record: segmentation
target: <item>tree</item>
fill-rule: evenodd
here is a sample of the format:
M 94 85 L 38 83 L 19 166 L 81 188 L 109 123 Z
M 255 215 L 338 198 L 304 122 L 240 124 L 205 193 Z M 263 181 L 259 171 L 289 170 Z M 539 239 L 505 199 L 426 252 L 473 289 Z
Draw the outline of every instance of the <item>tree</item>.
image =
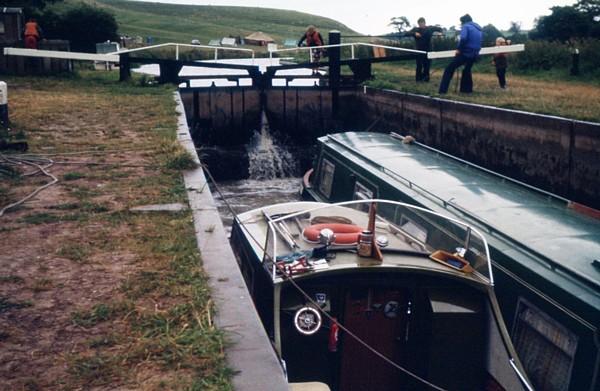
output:
M 61 2 L 63 0 L 3 0 L 2 7 L 18 7 L 23 8 L 24 15 L 26 18 L 33 17 L 39 17 L 41 13 L 46 7 L 49 4 L 53 4 L 57 2 Z
M 407 17 L 403 16 L 399 16 L 401 17 L 392 17 L 390 22 L 389 25 L 394 27 L 397 31 L 397 32 L 401 34 L 408 30 L 411 26 L 411 25 Z
M 95 52 L 95 44 L 101 42 L 118 39 L 118 26 L 114 16 L 110 13 L 102 9 L 85 4 L 81 4 L 61 14 L 58 14 L 51 10 L 47 10 L 41 17 L 41 23 L 44 27 L 46 37 L 51 38 L 65 39 L 70 41 L 72 51 Z
M 508 31 L 512 33 L 513 34 L 520 34 L 521 32 L 521 22 L 513 21 L 510 22 L 510 27 Z
M 572 38 L 576 38 L 587 37 L 591 27 L 590 23 L 586 15 L 579 11 L 573 6 L 556 6 L 551 8 L 553 14 L 540 17 L 537 21 L 534 34 L 529 35 L 533 38 L 537 38 L 553 40 L 557 40 L 565 42 Z
M 592 19 L 596 16 L 600 16 L 600 0 L 578 0 L 574 7 L 579 11 L 583 13 L 588 15 Z
M 589 36 L 597 38 L 600 38 L 600 0 L 580 0 L 575 4 L 575 8 L 580 12 L 584 14 L 588 18 L 589 26 Z
M 496 38 L 502 36 L 502 34 L 494 25 L 490 24 L 488 24 L 482 28 L 482 38 L 484 46 L 489 45 L 494 45 L 495 43 Z

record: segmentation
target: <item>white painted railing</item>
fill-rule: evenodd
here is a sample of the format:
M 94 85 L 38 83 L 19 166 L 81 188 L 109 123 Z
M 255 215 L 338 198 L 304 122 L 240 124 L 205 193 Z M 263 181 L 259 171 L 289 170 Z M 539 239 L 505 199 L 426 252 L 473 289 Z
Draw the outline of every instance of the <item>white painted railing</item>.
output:
M 525 44 L 517 44 L 515 45 L 495 46 L 489 47 L 485 47 L 480 50 L 479 55 L 486 55 L 498 53 L 507 53 L 525 51 Z M 454 57 L 456 54 L 456 50 L 450 50 L 446 51 L 428 52 L 427 54 L 429 59 L 433 59 Z
M 269 57 L 272 58 L 274 53 L 288 52 L 293 51 L 309 51 L 310 59 L 312 63 L 312 53 L 311 49 L 323 49 L 337 47 L 351 47 L 351 59 L 355 59 L 355 47 L 363 46 L 368 47 L 379 48 L 413 54 L 427 54 L 428 59 L 437 59 L 454 57 L 457 50 L 439 51 L 427 52 L 418 50 L 368 43 L 358 42 L 356 43 L 347 43 L 332 45 L 325 45 L 308 47 L 304 46 L 303 47 L 269 50 Z M 482 48 L 479 54 L 482 55 L 486 55 L 498 53 L 507 53 L 525 51 L 525 44 L 516 44 L 518 45 L 495 46 Z
M 218 46 L 198 45 L 189 44 L 173 43 L 165 43 L 151 46 L 147 46 L 139 48 L 125 50 L 114 52 L 108 54 L 114 55 L 118 55 L 142 51 L 158 48 L 165 47 L 175 46 L 175 59 L 179 61 L 179 51 L 180 47 L 188 47 L 198 49 L 214 50 L 214 59 L 217 60 L 218 58 L 218 50 L 227 51 L 233 51 L 251 53 L 251 57 L 255 59 L 255 54 L 254 50 L 250 49 L 239 48 Z
M 269 57 L 273 59 L 273 53 L 289 52 L 294 51 L 309 51 L 310 60 L 312 63 L 312 49 L 324 49 L 338 47 L 342 48 L 345 47 L 351 47 L 351 59 L 355 59 L 355 47 L 364 46 L 369 47 L 380 48 L 407 53 L 416 54 L 425 54 L 428 52 L 412 49 L 402 48 L 384 45 L 373 44 L 360 42 L 356 42 L 354 43 L 346 43 L 330 45 L 312 46 L 309 47 L 307 46 L 292 48 L 269 50 Z

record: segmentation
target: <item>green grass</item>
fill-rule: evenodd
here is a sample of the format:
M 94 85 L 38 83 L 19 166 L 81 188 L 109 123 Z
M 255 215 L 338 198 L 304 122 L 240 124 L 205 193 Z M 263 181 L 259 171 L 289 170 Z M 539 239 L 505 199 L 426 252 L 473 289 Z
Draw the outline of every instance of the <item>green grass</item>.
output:
M 105 303 L 96 304 L 89 310 L 76 311 L 71 314 L 71 319 L 74 324 L 86 328 L 92 327 L 100 322 L 110 320 L 128 313 L 134 309 L 133 304 L 127 300 L 123 302 Z
M 110 347 L 114 346 L 119 343 L 120 337 L 114 333 L 108 333 L 110 334 L 102 335 L 97 337 L 91 338 L 88 342 L 88 346 L 93 349 L 106 347 Z
M 78 263 L 86 263 L 87 258 L 90 254 L 90 250 L 85 246 L 80 244 L 74 243 L 76 244 L 67 244 L 59 248 L 57 252 L 57 255 L 71 260 Z
M 18 302 L 12 301 L 8 298 L 3 296 L 0 296 L 0 314 L 10 310 L 13 309 L 23 309 L 21 308 L 31 307 L 33 304 L 29 301 Z
M 95 352 L 97 353 L 91 356 L 73 355 L 67 358 L 68 369 L 68 373 L 80 383 L 88 387 L 106 385 L 119 378 L 122 371 L 117 357 L 113 355 Z
M 34 225 L 54 223 L 58 222 L 62 220 L 62 216 L 60 215 L 46 213 L 42 212 L 43 213 L 35 213 L 27 215 L 20 219 L 21 222 Z
M 22 277 L 15 275 L 2 275 L 4 276 L 0 276 L 0 283 L 9 283 L 20 284 L 24 283 L 24 279 Z
M 202 44 L 206 45 L 209 40 L 230 36 L 239 36 L 243 37 L 255 31 L 261 31 L 269 35 L 281 44 L 284 39 L 294 39 L 298 40 L 308 25 L 313 24 L 317 26 L 325 37 L 329 30 L 339 30 L 344 34 L 355 33 L 344 25 L 331 19 L 305 13 L 293 11 L 251 7 L 215 6 L 182 5 L 118 0 L 97 0 L 92 3 L 111 12 L 116 16 L 119 27 L 119 33 L 123 35 L 153 37 L 155 43 L 175 42 L 188 43 L 193 39 L 199 39 Z M 66 2 L 72 4 L 75 0 L 70 0 Z
M 104 154 L 80 154 L 75 159 L 111 163 L 105 166 L 79 166 L 63 172 L 56 186 L 62 195 L 52 207 L 32 204 L 6 227 L 26 231 L 29 227 L 15 224 L 21 222 L 36 224 L 55 223 L 56 240 L 52 252 L 58 257 L 68 259 L 81 265 L 72 265 L 83 276 L 89 269 L 97 273 L 113 268 L 106 263 L 113 262 L 128 272 L 111 276 L 110 272 L 104 277 L 112 278 L 111 299 L 83 290 L 81 295 L 89 304 L 85 307 L 73 306 L 64 309 L 73 323 L 89 330 L 89 339 L 56 355 L 47 351 L 49 359 L 58 362 L 65 358 L 68 373 L 63 373 L 60 382 L 67 389 L 85 389 L 98 385 L 154 389 L 144 376 L 150 370 L 166 389 L 231 390 L 230 377 L 224 354 L 224 334 L 212 324 L 213 308 L 206 277 L 202 270 L 190 212 L 145 214 L 130 213 L 129 207 L 141 204 L 187 202 L 181 170 L 189 166 L 191 160 L 173 143 L 176 138 L 177 120 L 172 86 L 148 85 L 135 76 L 131 82 L 118 83 L 118 72 L 95 72 L 79 70 L 76 74 L 63 77 L 10 77 L 6 80 L 13 86 L 11 113 L 18 128 L 31 136 L 31 153 L 46 152 L 104 151 Z M 49 279 L 48 269 L 40 265 L 37 275 L 25 284 L 7 271 L 0 284 L 22 284 L 22 290 L 59 292 L 62 287 L 74 288 L 69 281 Z M 6 299 L 0 302 L 7 310 L 27 304 Z M 140 162 L 144 166 L 134 168 L 113 164 L 123 160 Z M 6 193 L 8 201 L 13 190 L 10 186 Z M 34 95 L 37 104 L 33 107 L 29 104 Z M 86 133 L 81 129 L 100 129 Z
M 63 180 L 67 181 L 71 181 L 80 179 L 85 177 L 85 174 L 84 174 L 80 172 L 70 172 L 63 175 Z

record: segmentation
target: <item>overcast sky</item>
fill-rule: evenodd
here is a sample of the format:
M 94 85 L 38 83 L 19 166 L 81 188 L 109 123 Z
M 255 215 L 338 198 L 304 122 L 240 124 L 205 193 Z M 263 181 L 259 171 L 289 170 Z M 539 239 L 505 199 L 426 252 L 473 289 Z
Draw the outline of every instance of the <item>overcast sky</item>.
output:
M 508 0 L 500 1 L 464 0 L 460 1 L 422 0 L 412 1 L 386 0 L 368 0 L 364 1 L 346 0 L 224 0 L 212 0 L 208 1 L 194 0 L 158 0 L 164 3 L 171 3 L 205 5 L 223 5 L 274 8 L 295 10 L 332 18 L 343 23 L 352 29 L 361 33 L 376 35 L 390 32 L 388 25 L 391 17 L 400 16 L 406 16 L 414 26 L 419 16 L 424 16 L 429 24 L 439 24 L 445 27 L 458 26 L 460 16 L 469 13 L 477 23 L 483 26 L 490 23 L 502 30 L 509 29 L 511 20 L 521 22 L 523 29 L 529 29 L 533 27 L 534 19 L 542 15 L 550 14 L 549 8 L 556 5 L 573 5 L 577 0 L 564 1 L 556 0 Z

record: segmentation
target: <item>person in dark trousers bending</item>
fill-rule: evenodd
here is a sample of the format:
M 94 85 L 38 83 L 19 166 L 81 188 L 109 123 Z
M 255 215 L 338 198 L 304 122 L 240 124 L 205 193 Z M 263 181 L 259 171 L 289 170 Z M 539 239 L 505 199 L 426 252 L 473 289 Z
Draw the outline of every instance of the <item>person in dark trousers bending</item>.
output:
M 309 47 L 324 46 L 324 41 L 322 36 L 315 26 L 309 25 L 305 33 L 300 39 L 297 44 L 298 47 L 302 46 L 303 42 L 306 41 L 306 46 Z M 312 62 L 317 63 L 320 61 L 322 53 L 322 49 L 311 49 Z M 318 67 L 312 69 L 314 74 L 318 73 Z
M 427 52 L 432 50 L 431 41 L 432 35 L 436 32 L 443 32 L 442 28 L 437 26 L 427 26 L 425 19 L 422 17 L 417 20 L 418 26 L 407 32 L 404 36 L 411 36 L 415 38 L 416 49 Z M 428 59 L 426 54 L 420 55 L 416 58 L 416 82 L 429 82 L 431 60 Z
M 439 93 L 443 94 L 447 93 L 450 82 L 456 69 L 464 64 L 460 85 L 460 92 L 469 93 L 473 92 L 473 85 L 471 69 L 478 55 L 481 48 L 482 38 L 482 30 L 480 26 L 473 22 L 470 14 L 465 14 L 460 18 L 461 26 L 460 40 L 456 52 L 455 56 L 452 61 L 445 69 L 439 88 Z

